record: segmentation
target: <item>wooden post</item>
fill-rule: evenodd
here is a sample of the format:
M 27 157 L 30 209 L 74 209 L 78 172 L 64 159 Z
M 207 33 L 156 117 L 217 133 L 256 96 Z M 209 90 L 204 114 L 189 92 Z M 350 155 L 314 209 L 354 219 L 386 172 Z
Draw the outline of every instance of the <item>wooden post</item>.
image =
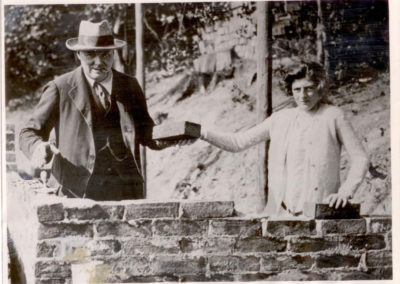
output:
M 271 71 L 272 67 L 271 54 L 268 50 L 268 42 L 271 39 L 272 33 L 268 36 L 268 32 L 272 29 L 269 24 L 268 10 L 269 3 L 265 1 L 259 1 L 257 4 L 257 117 L 258 123 L 262 122 L 268 116 L 268 112 L 272 112 L 271 101 L 271 88 L 272 76 Z M 259 159 L 258 164 L 258 196 L 259 196 L 257 204 L 254 205 L 257 212 L 262 212 L 265 208 L 267 192 L 267 159 L 268 143 L 263 143 L 258 146 L 258 155 Z M 266 60 L 267 54 L 269 59 L 267 64 Z
M 136 29 L 135 27 L 136 34 L 135 32 L 136 44 L 136 77 L 145 95 L 145 82 L 144 63 L 143 40 L 143 22 L 142 3 L 135 3 L 135 21 Z M 147 180 L 146 157 L 146 147 L 140 146 L 141 165 L 141 169 L 143 178 L 143 183 L 144 197 L 148 196 L 147 195 Z

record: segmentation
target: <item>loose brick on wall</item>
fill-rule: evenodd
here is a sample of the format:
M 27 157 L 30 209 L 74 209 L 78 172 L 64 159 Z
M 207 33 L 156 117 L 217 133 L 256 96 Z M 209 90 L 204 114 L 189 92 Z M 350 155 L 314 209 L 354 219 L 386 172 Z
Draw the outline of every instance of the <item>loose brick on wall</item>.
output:
M 174 218 L 178 217 L 179 211 L 179 203 L 175 202 L 169 203 L 154 203 L 132 204 L 126 206 L 126 220 L 145 218 Z
M 182 217 L 187 218 L 195 219 L 210 218 L 217 218 L 230 217 L 234 215 L 234 203 L 231 201 L 213 201 L 211 202 L 185 202 L 181 203 L 182 213 Z

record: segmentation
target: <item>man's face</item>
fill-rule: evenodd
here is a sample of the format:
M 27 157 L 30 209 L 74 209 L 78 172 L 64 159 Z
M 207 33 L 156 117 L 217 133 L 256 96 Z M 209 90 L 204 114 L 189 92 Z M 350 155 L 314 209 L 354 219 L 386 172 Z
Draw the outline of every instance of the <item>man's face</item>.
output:
M 113 50 L 90 50 L 88 51 L 77 51 L 77 55 L 83 69 L 86 75 L 97 82 L 99 82 L 107 78 L 111 70 L 113 63 Z
M 321 97 L 315 83 L 310 80 L 305 78 L 295 80 L 292 84 L 292 93 L 296 103 L 299 108 L 303 110 L 310 111 L 319 104 Z

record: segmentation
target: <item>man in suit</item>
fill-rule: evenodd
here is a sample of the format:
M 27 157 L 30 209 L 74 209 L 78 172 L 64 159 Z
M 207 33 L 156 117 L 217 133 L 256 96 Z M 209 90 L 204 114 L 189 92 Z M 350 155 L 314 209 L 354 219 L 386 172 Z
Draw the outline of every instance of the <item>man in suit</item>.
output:
M 33 161 L 38 168 L 49 162 L 53 156 L 52 175 L 60 186 L 58 194 L 63 196 L 101 200 L 135 199 L 144 197 L 139 150 L 139 144 L 155 149 L 161 149 L 171 145 L 162 145 L 151 139 L 154 123 L 148 112 L 144 95 L 136 79 L 112 69 L 114 50 L 124 46 L 126 42 L 114 38 L 110 26 L 107 21 L 96 23 L 81 21 L 78 37 L 67 40 L 66 47 L 75 52 L 82 65 L 71 72 L 64 74 L 47 84 L 32 116 L 20 134 L 20 146 L 25 155 Z M 48 142 L 50 131 L 55 128 L 55 145 Z

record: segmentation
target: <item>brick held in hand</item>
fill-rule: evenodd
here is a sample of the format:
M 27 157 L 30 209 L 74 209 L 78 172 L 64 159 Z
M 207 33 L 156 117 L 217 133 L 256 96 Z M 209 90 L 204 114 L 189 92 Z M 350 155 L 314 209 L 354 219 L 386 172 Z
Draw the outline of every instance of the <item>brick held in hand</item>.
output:
M 174 141 L 184 139 L 192 139 L 200 137 L 201 125 L 192 122 L 186 121 L 179 121 L 177 122 L 171 122 L 162 124 L 154 127 L 152 135 L 153 139 L 157 140 L 170 141 Z
M 329 204 L 319 203 L 316 204 L 311 202 L 305 206 L 305 210 L 304 215 L 316 219 L 356 219 L 360 218 L 360 204 L 354 203 L 349 203 L 344 207 L 340 207 L 336 210 L 335 207 L 329 207 Z

